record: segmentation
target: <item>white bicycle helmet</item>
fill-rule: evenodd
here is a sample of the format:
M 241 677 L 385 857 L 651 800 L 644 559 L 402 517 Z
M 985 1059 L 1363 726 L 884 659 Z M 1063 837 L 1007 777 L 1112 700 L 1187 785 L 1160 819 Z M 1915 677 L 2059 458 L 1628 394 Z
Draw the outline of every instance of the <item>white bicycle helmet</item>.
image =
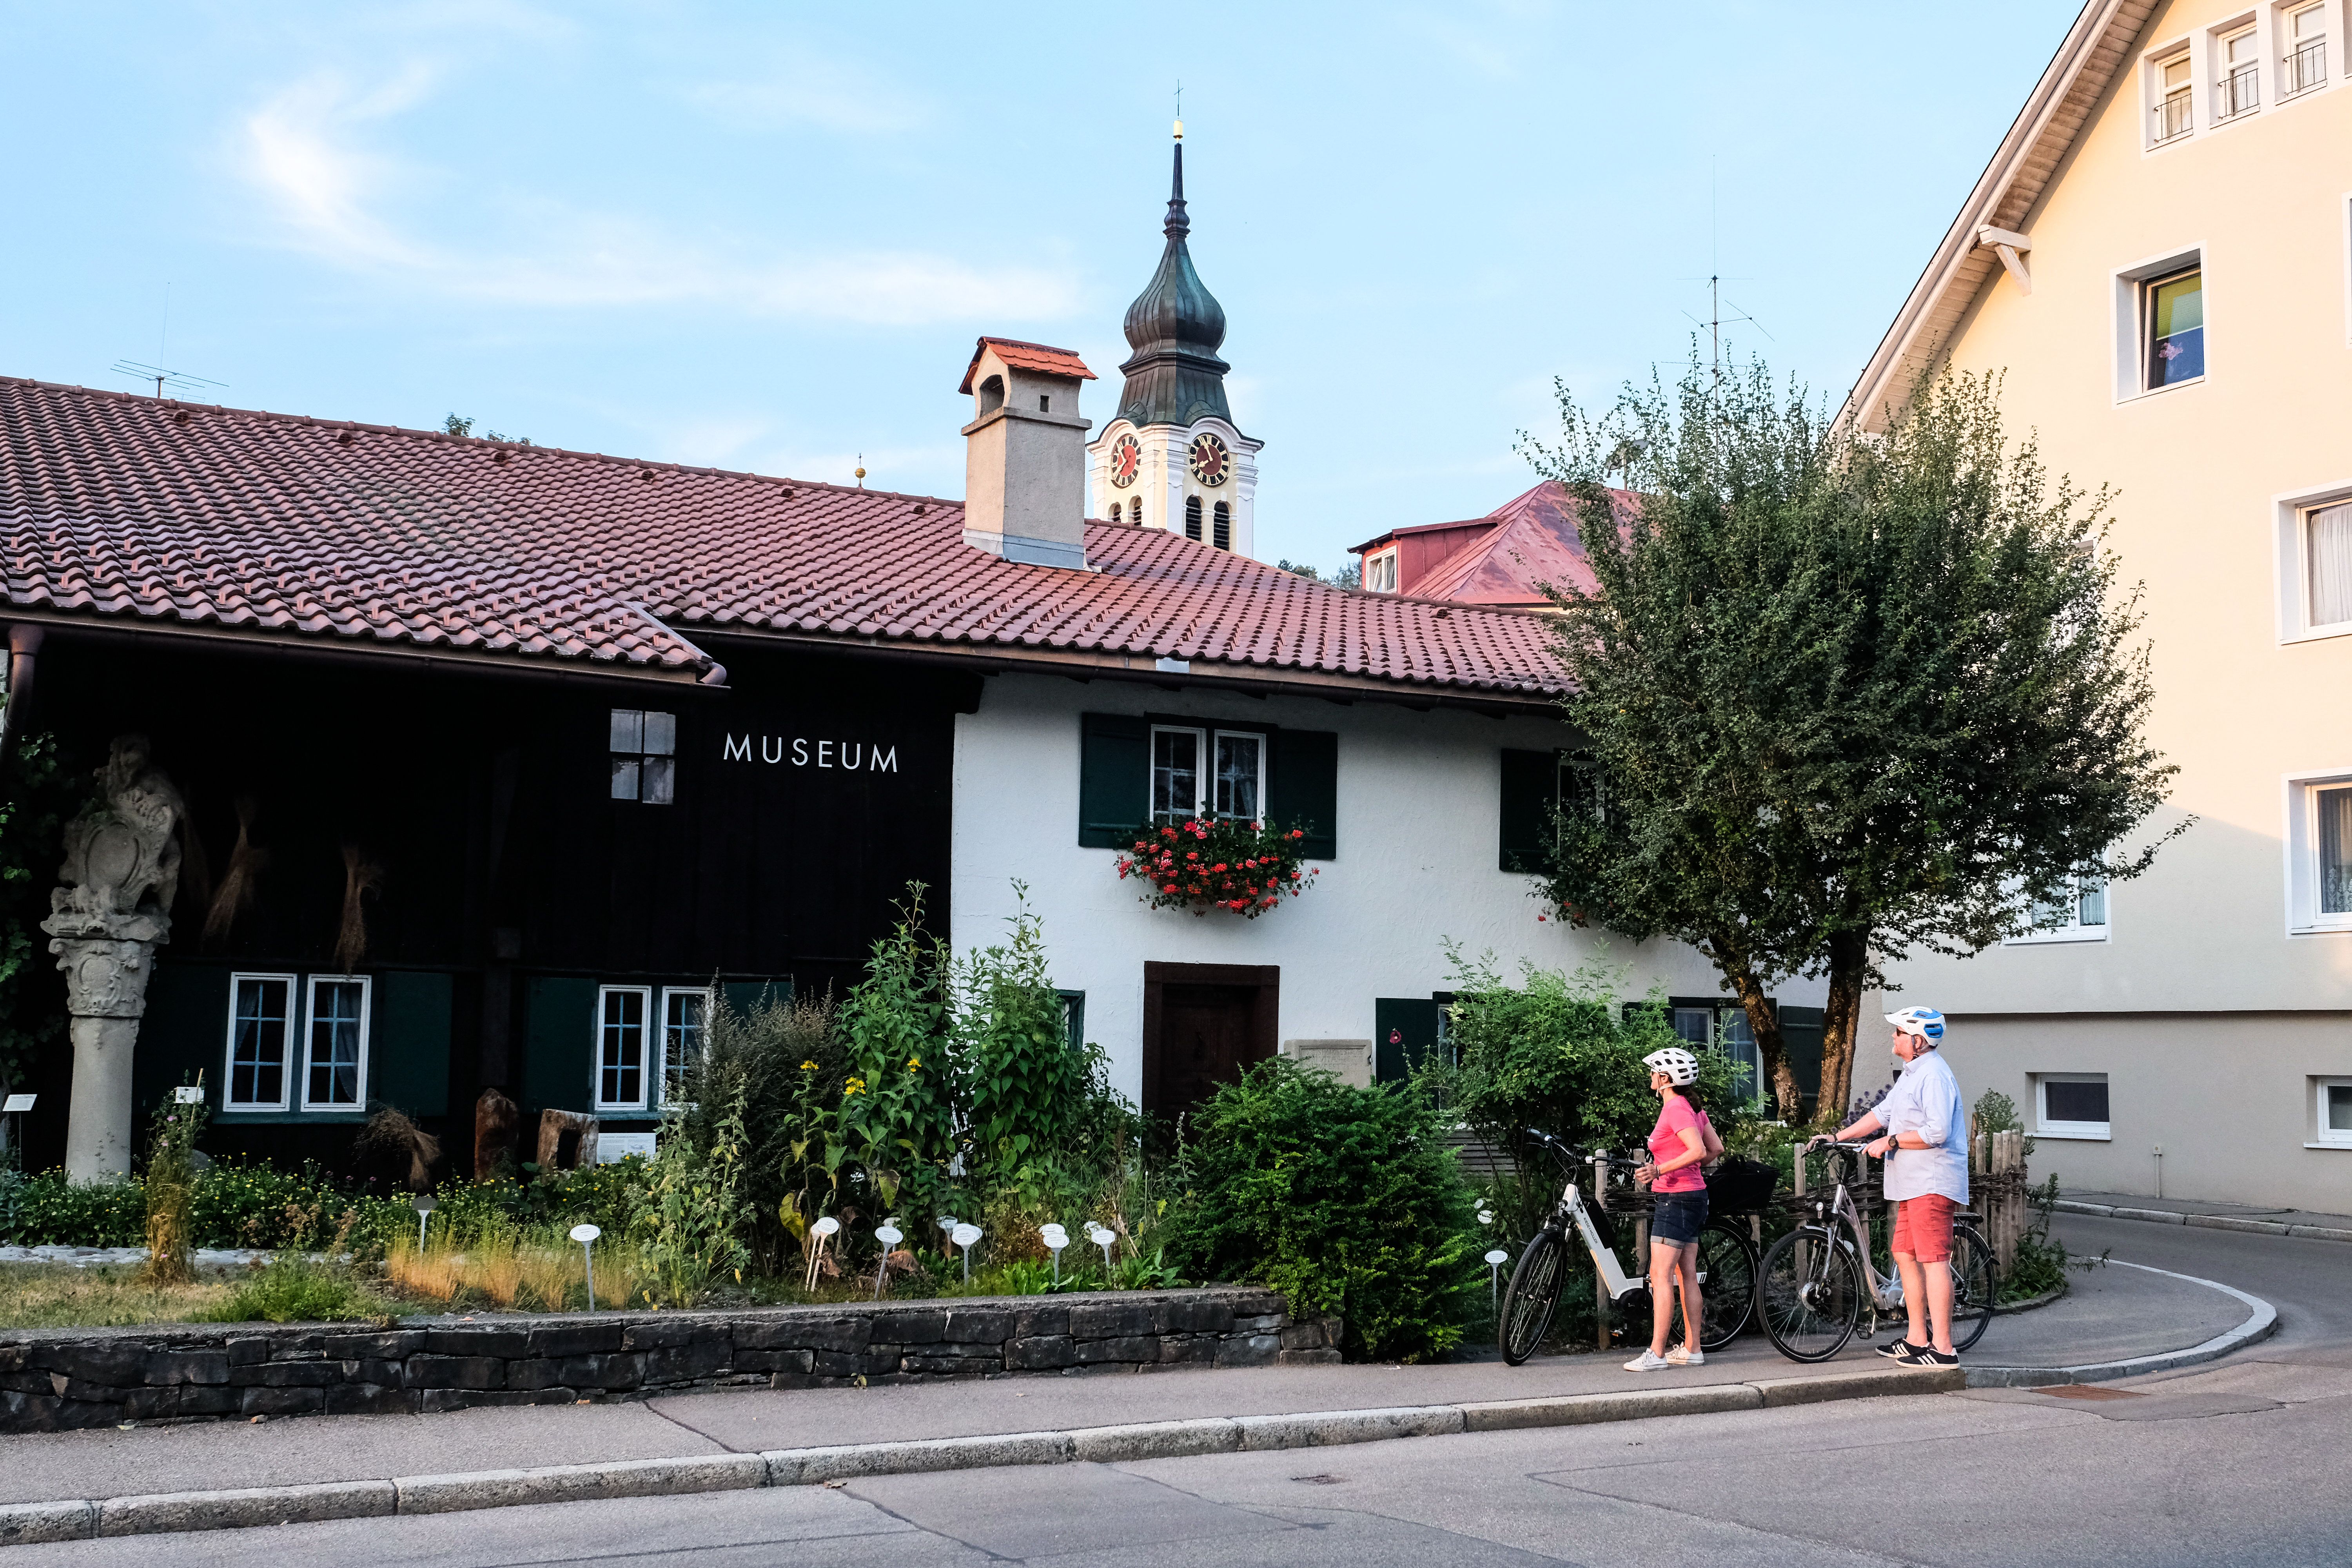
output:
M 1687 1087 L 1695 1082 L 1698 1075 L 1699 1065 L 1696 1058 L 1687 1050 L 1677 1047 L 1666 1047 L 1652 1053 L 1643 1058 L 1643 1065 L 1654 1073 L 1664 1073 L 1675 1087 Z
M 1887 1022 L 1902 1032 L 1922 1037 L 1934 1045 L 1939 1045 L 1946 1032 L 1945 1017 L 1939 1011 L 1931 1007 L 1913 1006 L 1885 1016 Z

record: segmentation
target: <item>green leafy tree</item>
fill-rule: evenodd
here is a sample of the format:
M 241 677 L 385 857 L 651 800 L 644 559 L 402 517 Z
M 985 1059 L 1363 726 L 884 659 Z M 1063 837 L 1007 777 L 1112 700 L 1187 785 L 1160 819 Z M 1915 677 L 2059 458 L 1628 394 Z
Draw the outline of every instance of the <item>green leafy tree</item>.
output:
M 2110 498 L 2048 477 L 2033 443 L 2004 438 L 1995 378 L 1952 375 L 1925 384 L 1874 433 L 1811 405 L 1801 387 L 1778 388 L 1760 362 L 1716 375 L 1696 360 L 1676 387 L 1628 388 L 1610 416 L 1591 417 L 1561 389 L 1563 436 L 1557 447 L 1522 438 L 1536 468 L 1574 492 L 1595 588 L 1557 588 L 1559 655 L 1573 691 L 1562 704 L 1581 742 L 1544 893 L 1574 921 L 1690 942 L 1711 959 L 1745 1010 L 1783 1115 L 1795 1119 L 1800 1097 L 1767 996 L 1790 975 L 1827 973 L 1820 1108 L 1831 1115 L 1847 1103 L 1860 999 L 1889 963 L 1916 949 L 1965 955 L 2000 940 L 2089 867 L 2116 880 L 2138 876 L 2186 822 L 2143 836 L 2174 772 L 2143 739 L 2151 690 L 2137 600 L 2105 544 Z M 1601 482 L 1609 467 L 1629 465 L 1637 506 L 1612 502 Z

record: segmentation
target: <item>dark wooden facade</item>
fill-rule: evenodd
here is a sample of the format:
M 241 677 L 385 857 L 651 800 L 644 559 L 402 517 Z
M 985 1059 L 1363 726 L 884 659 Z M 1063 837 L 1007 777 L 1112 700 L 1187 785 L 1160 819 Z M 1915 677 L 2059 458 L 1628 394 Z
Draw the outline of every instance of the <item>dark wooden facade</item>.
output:
M 773 988 L 846 986 L 913 880 L 928 884 L 928 925 L 946 930 L 955 714 L 977 702 L 979 678 L 901 663 L 730 647 L 725 687 L 473 670 L 398 656 L 247 653 L 191 638 L 51 636 L 42 658 L 30 727 L 51 731 L 75 767 L 95 767 L 113 736 L 137 731 L 184 795 L 214 885 L 229 871 L 247 801 L 249 848 L 264 852 L 252 904 L 219 939 L 205 941 L 205 878 L 184 870 L 171 942 L 159 953 L 135 1059 L 138 1115 L 201 1070 L 219 1112 L 234 974 L 339 975 L 349 844 L 382 870 L 380 889 L 362 898 L 367 947 L 352 971 L 371 978 L 368 1066 L 361 1110 L 216 1113 L 209 1150 L 344 1165 L 366 1106 L 395 1104 L 462 1151 L 478 1091 L 499 1086 L 524 1109 L 591 1110 L 599 986 L 717 984 L 740 1005 Z M 612 712 L 616 708 L 676 715 L 676 787 L 670 805 L 613 798 Z M 42 1111 L 26 1128 L 34 1164 L 60 1158 L 71 1053 L 60 1041 L 44 1075 Z

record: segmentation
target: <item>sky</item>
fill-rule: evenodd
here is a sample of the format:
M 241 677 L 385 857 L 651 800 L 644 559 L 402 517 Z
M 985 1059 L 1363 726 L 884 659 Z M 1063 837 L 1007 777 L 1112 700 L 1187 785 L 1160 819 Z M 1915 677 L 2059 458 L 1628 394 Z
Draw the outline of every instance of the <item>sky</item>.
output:
M 455 3 L 0 3 L 0 62 L 11 113 L 9 239 L 0 246 L 0 374 L 134 391 L 117 360 L 154 363 L 220 384 L 186 395 L 229 405 L 429 428 L 451 412 L 543 444 L 846 484 L 862 457 L 870 488 L 958 498 L 968 402 L 954 392 L 980 333 L 1075 347 L 1100 376 L 1080 408 L 1099 426 L 1116 406 L 1123 313 L 1158 262 L 1178 84 L 1181 85 L 1193 261 L 1227 313 L 1232 409 L 1260 453 L 1258 551 L 1332 568 L 1387 528 L 1482 515 L 1535 481 L 1515 442 L 1558 428 L 1557 382 L 1588 407 L 1690 354 L 1718 273 L 1730 344 L 1834 397 L 1855 377 L 2074 16 L 2070 0 L 1980 0 L 1967 9 L 1890 4 L 1546 5 L 1534 0 L 1157 7 Z

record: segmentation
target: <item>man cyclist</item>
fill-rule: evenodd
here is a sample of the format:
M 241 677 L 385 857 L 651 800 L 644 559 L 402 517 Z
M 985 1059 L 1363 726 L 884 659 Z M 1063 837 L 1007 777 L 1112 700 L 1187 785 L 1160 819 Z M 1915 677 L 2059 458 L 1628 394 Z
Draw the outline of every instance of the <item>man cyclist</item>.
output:
M 1950 1328 L 1954 1290 L 1949 1267 L 1955 1213 L 1969 1204 L 1966 1110 L 1957 1081 L 1937 1050 L 1946 1034 L 1946 1018 L 1935 1008 L 1915 1006 L 1885 1016 L 1894 1027 L 1893 1054 L 1906 1066 L 1879 1105 L 1834 1135 L 1842 1142 L 1883 1132 L 1866 1150 L 1886 1159 L 1884 1196 L 1896 1206 L 1891 1249 L 1902 1279 L 1909 1328 L 1905 1338 L 1879 1349 L 1879 1354 L 1913 1367 L 1957 1365 Z

